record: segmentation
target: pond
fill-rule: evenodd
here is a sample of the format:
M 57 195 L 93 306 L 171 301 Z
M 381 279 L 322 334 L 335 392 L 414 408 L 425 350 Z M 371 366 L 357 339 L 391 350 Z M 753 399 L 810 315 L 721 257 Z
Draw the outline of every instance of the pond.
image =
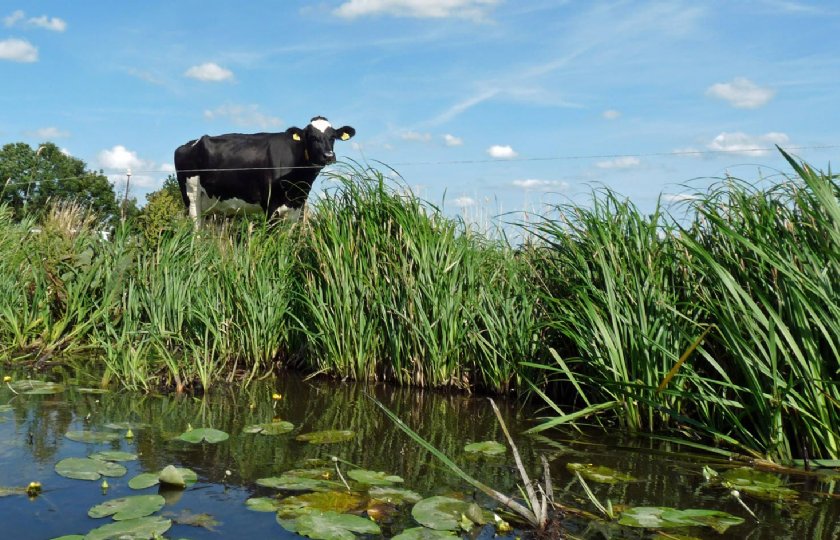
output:
M 280 526 L 273 506 L 258 512 L 245 505 L 249 498 L 275 504 L 279 495 L 299 495 L 305 491 L 277 490 L 266 480 L 293 471 L 323 469 L 317 479 L 339 482 L 336 466 L 345 478 L 359 468 L 381 474 L 375 478 L 423 497 L 443 496 L 466 500 L 490 511 L 499 507 L 454 474 L 393 424 L 370 398 L 375 397 L 413 429 L 479 480 L 507 494 L 518 494 L 516 468 L 509 448 L 500 457 L 465 452 L 465 444 L 486 441 L 506 442 L 487 399 L 425 390 L 302 379 L 293 373 L 275 379 L 216 391 L 207 397 L 138 395 L 119 391 L 95 393 L 69 378 L 55 393 L 25 394 L 19 380 L 0 389 L 0 539 L 48 539 L 73 534 L 82 535 L 112 522 L 112 517 L 89 518 L 88 510 L 112 499 L 161 493 L 163 506 L 153 514 L 173 522 L 164 537 L 175 539 L 262 538 L 301 538 Z M 649 439 L 572 433 L 529 436 L 523 434 L 538 413 L 533 408 L 514 401 L 496 400 L 530 474 L 537 477 L 540 454 L 549 459 L 556 501 L 568 508 L 562 523 L 570 538 L 840 538 L 840 503 L 837 486 L 840 474 L 766 475 L 759 480 L 790 491 L 771 491 L 770 497 L 739 484 L 743 506 L 718 479 L 704 477 L 704 467 L 734 479 L 735 462 L 695 455 L 679 446 Z M 619 525 L 615 520 L 589 519 L 573 510 L 579 509 L 599 517 L 593 498 L 618 515 L 634 507 L 721 510 L 744 520 L 727 527 L 638 528 Z M 136 459 L 118 462 L 126 473 L 94 480 L 71 479 L 56 472 L 57 463 L 107 450 L 136 454 Z M 418 526 L 411 514 L 412 502 L 373 506 L 368 513 L 379 516 L 380 534 L 359 535 L 365 538 L 389 538 L 406 529 Z M 156 474 L 169 465 L 193 470 L 197 481 L 187 481 L 185 489 L 163 489 Z M 219 442 L 190 443 L 178 438 L 190 428 L 215 428 L 230 436 Z M 320 444 L 297 439 L 300 435 L 329 430 L 349 430 L 349 440 Z M 248 432 L 250 426 L 272 424 L 291 422 L 291 431 L 274 435 Z M 494 538 L 494 526 L 485 524 L 464 533 L 464 538 Z M 132 490 L 128 483 L 142 473 L 154 473 L 150 486 Z M 33 481 L 41 482 L 42 492 L 31 499 L 19 491 Z M 593 496 L 589 496 L 574 470 L 580 469 Z M 97 442 L 78 432 L 93 432 L 108 440 Z M 404 482 L 382 480 L 396 474 Z M 589 469 L 588 464 L 609 469 Z

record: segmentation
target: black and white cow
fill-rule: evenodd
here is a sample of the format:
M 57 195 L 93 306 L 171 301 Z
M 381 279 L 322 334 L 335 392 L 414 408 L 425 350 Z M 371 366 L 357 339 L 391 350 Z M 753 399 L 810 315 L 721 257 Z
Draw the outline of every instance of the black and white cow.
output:
M 336 139 L 347 141 L 356 134 L 354 128 L 347 126 L 336 129 L 325 118 L 317 116 L 303 129 L 292 127 L 281 133 L 207 135 L 182 145 L 175 151 L 174 160 L 181 193 L 189 214 L 195 220 L 208 213 L 231 215 L 238 212 L 265 212 L 269 218 L 282 217 L 297 220 L 315 179 L 323 167 L 336 161 L 333 146 Z

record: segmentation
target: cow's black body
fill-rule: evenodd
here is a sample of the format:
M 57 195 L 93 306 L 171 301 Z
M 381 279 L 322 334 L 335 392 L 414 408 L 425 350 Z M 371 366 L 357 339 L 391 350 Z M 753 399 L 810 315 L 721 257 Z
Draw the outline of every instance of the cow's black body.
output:
M 228 213 L 261 210 L 271 217 L 302 209 L 314 181 L 324 166 L 335 161 L 333 146 L 335 139 L 347 140 L 356 133 L 349 125 L 336 130 L 323 118 L 317 117 L 304 129 L 294 127 L 280 133 L 234 134 L 202 137 L 184 144 L 175 151 L 175 166 L 183 200 L 191 216 L 197 219 L 205 213 L 216 212 Z

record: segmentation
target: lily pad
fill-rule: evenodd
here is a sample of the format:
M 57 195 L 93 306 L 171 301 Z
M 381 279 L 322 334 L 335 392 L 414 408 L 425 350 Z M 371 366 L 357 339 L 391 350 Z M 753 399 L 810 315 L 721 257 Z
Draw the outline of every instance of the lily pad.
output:
M 9 383 L 9 386 L 16 392 L 20 394 L 33 395 L 47 395 L 60 393 L 64 391 L 64 385 L 58 383 L 35 380 L 21 380 Z
M 183 510 L 177 514 L 171 513 L 165 513 L 164 516 L 172 519 L 173 523 L 183 525 L 202 528 L 214 532 L 216 531 L 215 527 L 221 524 L 211 514 L 205 513 L 194 513 L 188 510 Z
M 226 440 L 230 437 L 226 432 L 212 428 L 195 428 L 182 433 L 177 439 L 194 444 L 197 444 L 202 442 L 213 443 L 221 442 Z
M 279 477 L 275 477 L 261 478 L 256 480 L 257 484 L 262 486 L 281 490 L 292 491 L 329 491 L 342 488 L 343 484 L 333 481 L 284 474 Z
M 392 540 L 434 540 L 454 538 L 457 536 L 452 532 L 447 530 L 437 530 L 424 527 L 414 527 L 416 528 L 407 529 L 392 538 Z
M 187 485 L 195 483 L 198 478 L 196 473 L 189 469 L 176 467 L 169 465 L 161 471 L 150 473 L 142 473 L 134 477 L 128 482 L 128 486 L 132 489 L 143 489 L 157 485 L 161 483 L 183 488 Z
M 364 498 L 361 494 L 345 491 L 335 491 L 308 493 L 285 498 L 277 502 L 277 516 L 281 518 L 296 518 L 314 511 L 324 512 L 329 511 L 340 513 L 349 512 L 360 508 L 364 502 Z
M 394 475 L 389 475 L 384 472 L 379 472 L 362 469 L 354 469 L 347 472 L 347 476 L 362 484 L 370 486 L 388 486 L 397 483 L 403 483 L 404 481 L 401 477 Z
M 628 474 L 620 472 L 605 466 L 597 466 L 592 464 L 572 463 L 567 463 L 566 467 L 571 472 L 578 472 L 587 480 L 599 483 L 610 484 L 615 484 L 625 482 L 632 482 L 636 479 Z
M 278 520 L 284 527 L 292 531 L 316 540 L 355 540 L 355 533 L 364 534 L 380 534 L 381 530 L 377 524 L 365 518 L 358 516 L 333 512 L 319 512 L 315 511 L 293 520 Z
M 290 432 L 294 429 L 294 425 L 290 422 L 286 421 L 281 421 L 277 422 L 249 425 L 243 429 L 243 433 L 255 434 L 259 434 L 268 436 L 285 434 Z
M 51 538 L 50 540 L 84 540 L 86 536 L 77 534 L 72 534 L 70 535 L 65 535 L 58 537 Z
M 394 504 L 413 503 L 419 502 L 423 497 L 419 494 L 413 491 L 405 489 L 386 486 L 376 486 L 369 489 L 368 494 L 371 498 Z
M 245 503 L 246 507 L 250 510 L 260 512 L 275 512 L 280 501 L 273 497 L 258 497 L 246 499 Z
M 8 404 L 0 404 L 0 413 L 2 413 L 9 412 L 13 410 L 12 406 Z
M 722 534 L 731 526 L 743 524 L 744 520 L 737 516 L 720 511 L 713 510 L 693 509 L 682 510 L 666 507 L 635 507 L 622 512 L 618 523 L 624 526 L 662 529 L 695 526 L 707 526 Z
M 351 440 L 355 437 L 355 432 L 348 430 L 332 430 L 328 431 L 321 431 L 298 435 L 295 440 L 307 442 L 311 444 L 330 444 L 344 442 Z
M 108 516 L 113 516 L 114 521 L 123 521 L 148 516 L 160 510 L 166 502 L 162 496 L 156 494 L 154 495 L 141 495 L 124 497 L 110 500 L 104 502 L 91 508 L 88 512 L 88 516 L 92 518 L 100 518 Z
M 415 504 L 412 510 L 412 516 L 417 522 L 426 527 L 437 530 L 459 530 L 461 526 L 462 516 L 466 516 L 470 520 L 478 524 L 486 523 L 486 520 L 481 509 L 475 503 L 471 503 L 445 496 L 434 496 L 422 500 Z
M 782 485 L 782 480 L 776 475 L 746 467 L 740 467 L 725 471 L 720 476 L 722 481 L 726 486 L 760 499 L 770 500 L 785 499 L 796 499 L 799 494 L 794 490 Z
M 127 471 L 125 467 L 119 464 L 95 459 L 70 457 L 59 461 L 55 466 L 55 471 L 60 475 L 68 478 L 86 480 L 98 480 L 101 476 L 114 477 L 119 477 L 124 475 Z
M 478 442 L 465 445 L 464 450 L 469 453 L 476 453 L 490 456 L 494 456 L 504 454 L 506 450 L 505 446 L 495 441 L 485 441 L 481 442 Z
M 97 452 L 88 456 L 89 458 L 104 461 L 115 461 L 119 462 L 124 461 L 133 461 L 138 459 L 138 455 L 133 453 L 120 451 L 110 451 L 103 451 Z
M 172 521 L 158 516 L 150 516 L 110 523 L 91 531 L 85 536 L 85 540 L 111 540 L 115 539 L 124 540 L 145 540 L 162 535 L 171 527 Z
M 98 444 L 116 441 L 120 439 L 120 435 L 109 432 L 83 431 L 70 431 L 65 434 L 65 437 L 73 441 L 91 444 Z

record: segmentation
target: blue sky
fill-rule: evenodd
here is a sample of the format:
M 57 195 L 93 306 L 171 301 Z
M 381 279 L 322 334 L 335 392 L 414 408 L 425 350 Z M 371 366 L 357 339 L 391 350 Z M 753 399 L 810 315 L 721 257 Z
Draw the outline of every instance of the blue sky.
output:
M 140 201 L 171 172 L 174 148 L 204 134 L 285 130 L 320 115 L 358 130 L 354 140 L 336 143 L 338 158 L 390 164 L 424 199 L 471 218 L 525 210 L 538 212 L 547 204 L 585 199 L 591 188 L 605 184 L 647 209 L 661 193 L 668 201 L 682 198 L 728 173 L 752 181 L 788 170 L 772 145 L 780 144 L 818 168 L 826 169 L 840 150 L 840 4 L 786 0 L 702 1 L 348 0 L 214 2 L 209 0 L 113 2 L 21 1 L 0 3 L 0 143 L 52 141 L 93 168 L 105 170 L 122 190 L 127 167 L 132 169 L 132 195 Z M 319 179 L 311 198 L 328 185 Z

